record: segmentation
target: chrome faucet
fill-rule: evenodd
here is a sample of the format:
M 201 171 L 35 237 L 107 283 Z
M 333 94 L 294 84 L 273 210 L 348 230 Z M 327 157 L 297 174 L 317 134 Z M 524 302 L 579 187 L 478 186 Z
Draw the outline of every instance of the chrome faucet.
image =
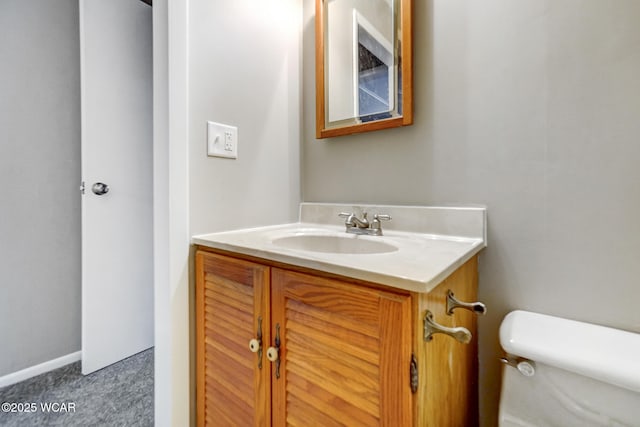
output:
M 354 234 L 365 235 L 381 236 L 382 234 L 381 220 L 390 220 L 391 216 L 384 214 L 375 214 L 374 219 L 370 222 L 367 218 L 367 213 L 363 211 L 363 218 L 359 219 L 354 213 L 341 212 L 338 216 L 346 218 L 345 222 L 346 232 Z

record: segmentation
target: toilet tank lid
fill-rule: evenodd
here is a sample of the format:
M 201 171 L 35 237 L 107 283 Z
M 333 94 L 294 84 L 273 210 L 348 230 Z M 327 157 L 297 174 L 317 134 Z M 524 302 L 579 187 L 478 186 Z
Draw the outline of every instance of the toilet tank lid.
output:
M 526 311 L 517 310 L 510 313 L 505 317 L 500 327 L 500 341 L 503 348 L 509 354 L 522 357 L 602 381 L 640 393 L 640 334 Z

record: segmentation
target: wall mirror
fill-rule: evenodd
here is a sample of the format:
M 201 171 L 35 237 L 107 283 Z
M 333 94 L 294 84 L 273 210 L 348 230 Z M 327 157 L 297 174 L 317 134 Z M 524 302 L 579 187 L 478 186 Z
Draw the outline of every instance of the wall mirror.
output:
M 412 124 L 413 119 L 412 102 L 412 0 L 316 0 L 316 138 L 324 138 L 402 126 Z

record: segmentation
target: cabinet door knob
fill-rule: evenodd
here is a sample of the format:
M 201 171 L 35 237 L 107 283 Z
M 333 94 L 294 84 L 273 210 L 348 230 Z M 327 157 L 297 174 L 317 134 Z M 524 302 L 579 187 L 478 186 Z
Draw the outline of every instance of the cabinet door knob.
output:
M 272 362 L 276 362 L 279 358 L 279 349 L 278 349 L 274 347 L 269 347 L 267 350 L 267 358 Z
M 453 292 L 450 290 L 448 290 L 447 295 L 447 307 L 446 312 L 449 316 L 453 314 L 453 310 L 457 308 L 462 308 L 473 312 L 479 315 L 485 315 L 487 310 L 485 304 L 478 302 L 463 302 L 456 299 Z
M 260 341 L 254 338 L 255 339 L 251 339 L 249 343 L 249 348 L 253 353 L 257 353 L 260 349 L 261 348 L 261 344 Z
M 258 357 L 258 368 L 262 370 L 262 318 L 260 315 L 257 320 L 258 326 L 257 324 L 256 338 L 251 339 L 249 342 L 249 348 L 252 353 L 257 353 Z
M 472 334 L 468 329 L 463 327 L 447 327 L 439 324 L 434 321 L 432 312 L 427 309 L 424 319 L 424 340 L 428 342 L 432 340 L 434 334 L 440 333 L 448 335 L 455 339 L 460 343 L 467 344 L 472 340 Z

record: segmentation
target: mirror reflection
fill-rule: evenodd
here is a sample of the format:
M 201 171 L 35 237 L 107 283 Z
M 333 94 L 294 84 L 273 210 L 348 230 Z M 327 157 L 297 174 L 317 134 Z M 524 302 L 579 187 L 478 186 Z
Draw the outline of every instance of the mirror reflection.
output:
M 354 9 L 354 19 L 357 30 L 357 55 L 353 55 L 357 62 L 354 67 L 357 72 L 357 79 L 354 79 L 356 85 L 357 97 L 354 96 L 355 115 L 362 121 L 367 121 L 386 118 L 390 118 L 394 109 L 397 84 L 399 74 L 395 65 L 393 44 L 380 33 L 362 16 Z
M 403 117 L 403 69 L 402 34 L 410 35 L 410 28 L 403 29 L 401 23 L 410 23 L 410 19 L 401 19 L 409 13 L 409 0 L 317 0 L 317 49 L 322 50 L 316 54 L 318 63 L 317 84 L 318 109 L 317 134 L 318 138 L 366 131 L 381 128 L 399 126 L 411 123 L 411 116 Z M 365 126 L 379 121 L 388 121 L 381 125 Z M 411 41 L 404 41 L 409 47 Z

